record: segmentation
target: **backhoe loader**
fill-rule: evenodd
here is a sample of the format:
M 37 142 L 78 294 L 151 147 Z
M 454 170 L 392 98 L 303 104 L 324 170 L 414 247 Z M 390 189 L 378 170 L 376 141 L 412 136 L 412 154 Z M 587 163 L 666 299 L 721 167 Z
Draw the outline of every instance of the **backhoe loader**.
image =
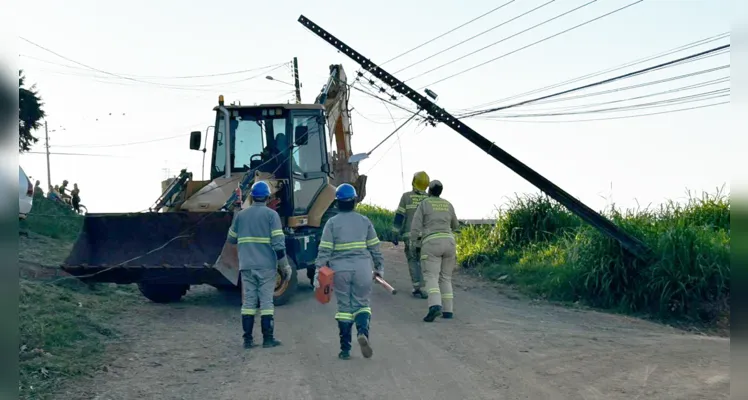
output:
M 225 241 L 237 204 L 247 207 L 252 200 L 247 194 L 252 183 L 261 180 L 268 182 L 273 193 L 267 204 L 278 212 L 283 222 L 287 249 L 293 272 L 287 277 L 277 274 L 274 300 L 276 305 L 286 304 L 297 287 L 297 270 L 304 269 L 312 280 L 319 241 L 325 221 L 335 214 L 335 186 L 344 182 L 354 184 L 361 199 L 365 196 L 366 176 L 358 174 L 358 166 L 347 162 L 351 154 L 348 97 L 349 92 L 342 65 L 331 65 L 329 81 L 313 104 L 225 105 L 222 94 L 215 110 L 215 125 L 210 156 L 210 181 L 193 180 L 190 172 L 182 170 L 179 176 L 162 182 L 163 192 L 148 213 L 86 214 L 80 236 L 61 268 L 84 281 L 126 284 L 137 283 L 142 294 L 152 301 L 162 303 L 179 301 L 193 285 L 208 284 L 221 289 L 240 287 L 236 247 Z M 202 132 L 196 131 L 190 133 L 190 149 L 201 151 Z M 328 151 L 328 134 L 336 140 L 336 151 Z

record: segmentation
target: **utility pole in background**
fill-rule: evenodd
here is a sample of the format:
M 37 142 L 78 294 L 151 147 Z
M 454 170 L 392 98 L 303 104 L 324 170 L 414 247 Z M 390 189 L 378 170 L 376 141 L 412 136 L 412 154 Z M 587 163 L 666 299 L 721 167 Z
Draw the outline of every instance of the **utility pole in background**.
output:
M 47 170 L 48 186 L 47 191 L 52 185 L 51 176 L 50 157 L 48 129 L 48 125 L 46 119 L 45 120 L 45 142 L 46 154 Z
M 300 84 L 299 76 L 298 67 L 297 57 L 293 57 L 293 65 L 294 85 L 295 89 L 296 103 L 299 104 L 301 103 Z

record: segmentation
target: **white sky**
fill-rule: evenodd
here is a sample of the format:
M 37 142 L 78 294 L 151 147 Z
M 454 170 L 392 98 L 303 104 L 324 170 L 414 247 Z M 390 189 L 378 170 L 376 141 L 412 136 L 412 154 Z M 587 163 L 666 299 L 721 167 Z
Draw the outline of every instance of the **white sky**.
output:
M 18 15 L 33 15 L 33 30 L 19 31 L 21 36 L 71 59 L 114 74 L 167 77 L 210 74 L 250 69 L 299 59 L 303 101 L 311 103 L 327 79 L 328 65 L 342 62 L 350 78 L 359 67 L 296 21 L 301 13 L 376 62 L 382 62 L 510 0 L 469 2 L 470 7 L 451 2 L 382 1 L 378 2 L 308 1 L 263 2 L 229 1 L 218 3 L 173 0 L 116 2 L 35 0 L 19 3 Z M 136 82 L 94 72 L 19 40 L 19 67 L 25 70 L 28 84 L 36 84 L 46 104 L 52 153 L 83 153 L 103 156 L 51 155 L 52 179 L 56 185 L 67 179 L 80 185 L 82 201 L 91 212 L 138 211 L 149 207 L 160 193 L 160 181 L 186 167 L 200 177 L 202 154 L 188 149 L 188 133 L 212 125 L 218 95 L 247 104 L 291 100 L 291 87 L 264 79 L 265 75 L 292 82 L 288 68 L 200 79 L 137 78 Z M 467 124 L 591 207 L 600 210 L 612 201 L 622 207 L 659 203 L 666 199 L 683 200 L 687 190 L 713 192 L 724 185 L 729 192 L 729 168 L 724 159 L 737 155 L 737 145 L 730 148 L 730 105 L 648 117 L 572 123 L 535 123 L 541 118 L 522 118 L 520 123 L 469 118 Z M 730 6 L 725 0 L 647 1 L 433 86 L 441 105 L 452 112 L 521 93 L 653 55 L 730 30 Z M 537 189 L 445 126 L 424 128 L 411 125 L 401 129 L 402 140 L 386 142 L 359 169 L 369 175 L 366 201 L 393 209 L 415 170 L 424 170 L 445 184 L 444 197 L 454 202 L 459 218 L 489 217 L 507 196 Z M 626 5 L 633 0 L 599 0 L 592 5 L 416 79 L 409 78 L 588 2 L 584 0 L 558 0 L 541 9 L 423 63 L 394 75 L 418 88 Z M 383 103 L 353 90 L 351 98 L 354 152 L 367 152 L 396 127 Z M 549 0 L 516 0 L 510 5 L 385 66 L 391 73 L 544 3 Z M 728 69 L 663 84 L 594 97 L 507 110 L 508 115 L 625 99 L 730 76 Z M 729 53 L 592 89 L 584 93 L 628 86 L 729 64 Z M 18 158 L 26 173 L 46 185 L 46 162 L 43 154 L 24 154 Z M 582 82 L 588 83 L 728 43 L 725 39 Z M 666 95 L 590 108 L 606 108 L 695 94 L 730 87 L 725 83 Z M 635 111 L 545 118 L 549 120 L 601 118 L 665 111 L 670 108 L 660 107 Z M 724 98 L 673 107 L 684 108 L 728 100 Z M 396 120 L 408 116 L 402 110 L 388 106 Z M 125 146 L 120 144 L 172 137 L 178 138 Z M 254 76 L 259 77 L 236 84 L 225 84 Z M 42 140 L 32 151 L 44 152 Z M 412 108 L 406 98 L 397 103 Z M 547 94 L 579 83 L 537 94 Z

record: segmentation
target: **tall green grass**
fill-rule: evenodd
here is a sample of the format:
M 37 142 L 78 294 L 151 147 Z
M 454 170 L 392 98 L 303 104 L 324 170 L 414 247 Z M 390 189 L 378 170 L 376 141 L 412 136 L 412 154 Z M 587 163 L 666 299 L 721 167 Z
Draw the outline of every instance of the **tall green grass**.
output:
M 730 285 L 730 200 L 718 193 L 692 197 L 684 204 L 671 202 L 652 208 L 633 210 L 622 210 L 612 207 L 604 213 L 619 226 L 645 243 L 653 250 L 654 258 L 645 263 L 636 259 L 623 250 L 619 243 L 586 224 L 559 204 L 544 195 L 536 194 L 516 197 L 499 210 L 495 226 L 465 226 L 458 236 L 458 259 L 460 266 L 484 277 L 516 285 L 527 292 L 554 300 L 586 303 L 591 306 L 634 313 L 643 313 L 664 318 L 684 318 L 711 323 L 729 311 Z M 361 211 L 370 216 L 381 235 L 387 237 L 390 222 L 378 224 L 380 220 L 391 221 L 391 213 L 378 207 L 362 207 Z
M 32 209 L 25 220 L 21 220 L 19 228 L 34 232 L 38 234 L 58 239 L 74 241 L 77 237 L 82 227 L 83 218 L 71 209 L 37 194 L 33 199 Z

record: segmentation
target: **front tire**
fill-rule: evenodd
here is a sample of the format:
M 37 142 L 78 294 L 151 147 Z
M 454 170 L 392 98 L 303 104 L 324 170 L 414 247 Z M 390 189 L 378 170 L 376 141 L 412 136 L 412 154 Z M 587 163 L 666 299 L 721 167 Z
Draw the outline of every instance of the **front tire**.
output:
M 138 287 L 143 296 L 155 303 L 167 303 L 178 302 L 186 293 L 190 285 L 150 284 L 152 283 L 139 283 Z

